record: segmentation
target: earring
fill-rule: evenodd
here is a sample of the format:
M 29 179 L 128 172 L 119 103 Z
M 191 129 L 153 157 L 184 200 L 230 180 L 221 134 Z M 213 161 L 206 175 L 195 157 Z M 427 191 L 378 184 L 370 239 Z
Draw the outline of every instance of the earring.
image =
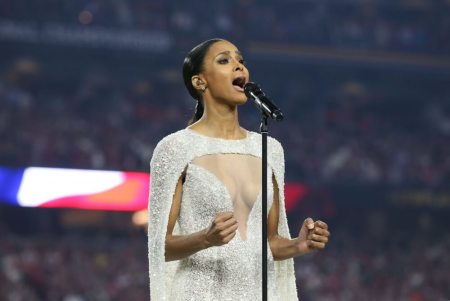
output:
M 206 88 L 206 86 L 202 86 L 202 90 L 201 88 L 202 92 L 205 92 Z

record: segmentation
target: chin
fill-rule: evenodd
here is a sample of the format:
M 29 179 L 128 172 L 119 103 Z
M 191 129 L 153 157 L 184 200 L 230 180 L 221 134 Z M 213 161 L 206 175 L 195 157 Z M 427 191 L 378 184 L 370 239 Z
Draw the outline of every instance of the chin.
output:
M 234 103 L 238 105 L 242 105 L 246 103 L 248 99 L 247 98 L 245 94 L 242 94 L 241 96 L 234 99 L 233 98 L 233 103 Z
M 234 105 L 239 106 L 245 104 L 247 101 L 247 97 L 243 98 L 241 98 L 233 99 L 232 102 Z
M 234 92 L 227 95 L 227 96 L 222 98 L 222 101 L 224 104 L 237 106 L 238 105 L 242 105 L 246 103 L 247 101 L 247 96 L 243 93 L 238 93 Z

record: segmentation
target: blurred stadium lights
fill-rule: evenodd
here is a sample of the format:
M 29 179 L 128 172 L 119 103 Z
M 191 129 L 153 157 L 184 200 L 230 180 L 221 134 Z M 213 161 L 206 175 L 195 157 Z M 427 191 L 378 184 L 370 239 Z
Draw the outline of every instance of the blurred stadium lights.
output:
M 34 167 L 22 168 L 14 168 L 0 167 L 0 203 L 24 207 L 63 208 L 71 208 L 97 210 L 135 211 L 147 208 L 150 177 L 148 173 L 140 172 L 131 172 L 96 170 Z M 286 205 L 289 210 L 294 207 L 307 195 L 308 187 L 301 183 L 286 183 Z
M 148 223 L 148 210 L 141 210 L 133 213 L 132 218 L 132 223 L 136 226 L 143 227 L 147 225 Z
M 5 202 L 11 205 L 30 207 L 76 208 L 85 209 L 132 211 L 147 208 L 149 173 L 90 170 L 55 168 L 28 167 L 23 169 L 13 168 L 0 168 L 0 202 Z

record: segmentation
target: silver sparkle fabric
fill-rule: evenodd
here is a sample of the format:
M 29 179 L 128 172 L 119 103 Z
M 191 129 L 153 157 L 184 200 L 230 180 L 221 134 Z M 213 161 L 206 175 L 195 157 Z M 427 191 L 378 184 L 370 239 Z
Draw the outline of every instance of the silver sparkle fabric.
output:
M 168 217 L 177 181 L 185 169 L 186 177 L 183 187 L 180 214 L 173 234 L 189 234 L 207 228 L 217 213 L 234 210 L 232 197 L 223 182 L 208 169 L 195 163 L 197 159 L 210 155 L 225 154 L 237 154 L 261 158 L 261 135 L 248 131 L 246 139 L 236 140 L 229 140 L 207 137 L 189 129 L 184 129 L 166 137 L 157 144 L 151 162 L 151 178 L 150 183 L 148 245 L 151 300 L 261 300 L 261 193 L 258 194 L 248 213 L 245 233 L 238 233 L 228 244 L 218 247 L 212 247 L 196 253 L 182 260 L 166 262 L 164 257 L 165 239 Z M 268 300 L 298 300 L 292 259 L 280 261 L 274 261 L 268 245 Z M 268 138 L 268 209 L 273 201 L 272 171 L 279 188 L 280 211 L 278 231 L 281 236 L 290 238 L 284 207 L 284 156 L 281 144 L 273 138 Z

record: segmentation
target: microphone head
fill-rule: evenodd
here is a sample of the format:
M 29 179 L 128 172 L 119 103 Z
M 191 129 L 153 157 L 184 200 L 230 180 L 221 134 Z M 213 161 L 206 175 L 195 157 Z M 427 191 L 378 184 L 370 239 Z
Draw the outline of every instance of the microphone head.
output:
M 244 85 L 244 91 L 245 95 L 249 98 L 252 98 L 252 96 L 253 95 L 249 94 L 253 92 L 255 94 L 259 91 L 261 91 L 259 87 L 256 83 L 252 82 L 249 82 Z
M 281 111 L 280 110 L 276 110 L 276 111 L 272 113 L 273 120 L 274 118 L 277 121 L 281 121 L 285 118 L 284 117 Z

